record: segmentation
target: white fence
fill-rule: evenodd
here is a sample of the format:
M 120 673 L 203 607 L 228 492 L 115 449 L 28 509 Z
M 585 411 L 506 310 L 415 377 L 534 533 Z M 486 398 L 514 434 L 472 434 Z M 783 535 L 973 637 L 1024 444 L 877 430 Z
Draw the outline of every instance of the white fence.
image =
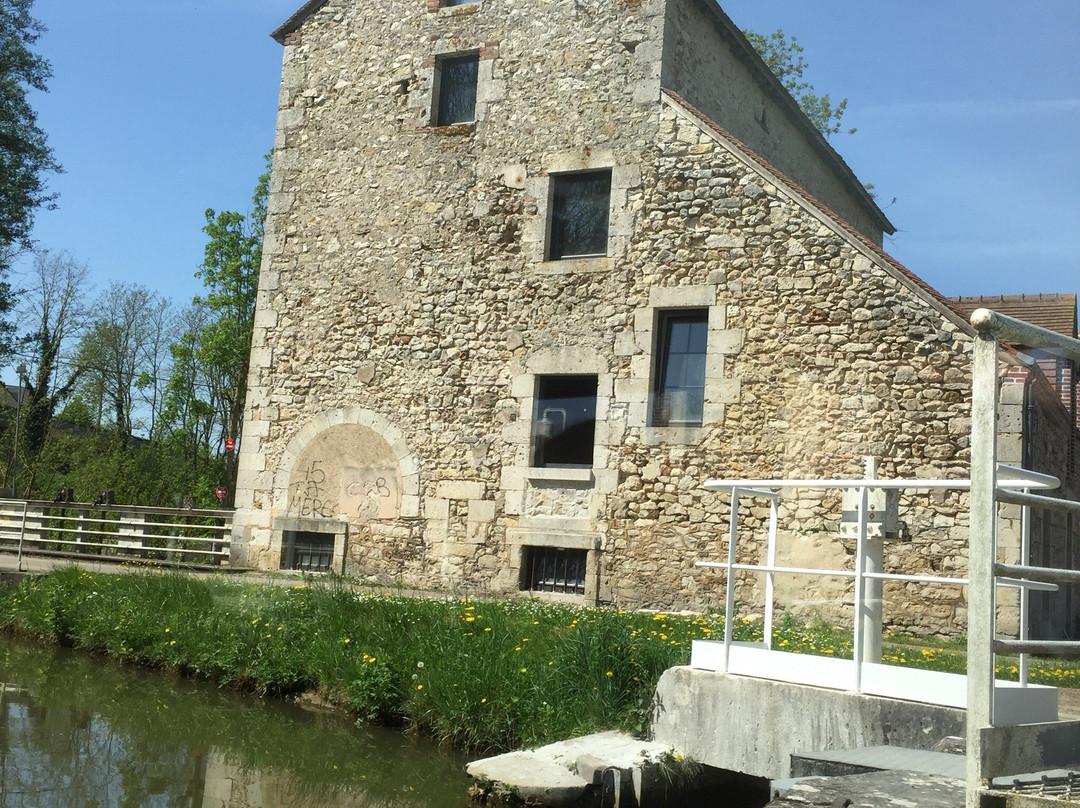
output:
M 0 552 L 13 552 L 19 555 L 51 555 L 85 557 L 103 560 L 139 560 L 169 564 L 207 565 L 216 566 L 227 562 L 229 558 L 233 510 L 184 509 L 0 499 Z

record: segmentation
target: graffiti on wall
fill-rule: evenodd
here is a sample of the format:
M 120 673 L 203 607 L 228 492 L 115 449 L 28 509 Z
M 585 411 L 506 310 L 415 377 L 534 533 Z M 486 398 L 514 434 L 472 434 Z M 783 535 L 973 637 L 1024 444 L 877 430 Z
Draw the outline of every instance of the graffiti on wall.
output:
M 400 496 L 397 467 L 384 465 L 332 467 L 328 468 L 326 460 L 312 459 L 298 465 L 289 488 L 289 514 L 298 517 L 320 517 L 325 518 L 342 517 L 355 521 L 362 521 L 397 518 L 400 508 Z
M 396 468 L 384 466 L 368 466 L 366 467 L 344 467 L 341 474 L 342 491 L 340 503 L 341 512 L 364 521 L 376 519 L 392 519 L 398 517 L 400 500 Z
M 322 517 L 329 518 L 336 515 L 336 503 L 328 496 L 327 477 L 322 460 L 312 460 L 297 469 L 289 490 L 289 513 L 302 517 Z

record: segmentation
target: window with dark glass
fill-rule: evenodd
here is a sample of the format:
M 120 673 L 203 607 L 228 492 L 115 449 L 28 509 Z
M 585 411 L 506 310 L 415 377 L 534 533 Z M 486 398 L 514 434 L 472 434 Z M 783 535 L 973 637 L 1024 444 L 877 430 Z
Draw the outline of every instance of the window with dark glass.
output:
M 543 592 L 553 592 L 583 595 L 586 589 L 587 550 L 529 546 L 525 548 L 523 578 L 524 589 Z
M 451 7 L 479 3 L 481 0 L 441 0 L 440 7 Z
M 607 255 L 610 204 L 611 170 L 600 171 L 554 175 L 552 179 L 552 199 L 548 259 L 555 260 L 579 257 Z
M 680 310 L 660 313 L 657 330 L 658 338 L 656 358 L 659 362 L 654 385 L 653 426 L 702 426 L 703 412 L 708 322 L 708 310 Z
M 435 125 L 440 126 L 472 122 L 475 118 L 479 55 L 475 54 L 442 57 L 437 63 L 437 99 Z
M 592 468 L 598 379 L 596 375 L 551 375 L 537 377 L 534 415 L 532 427 L 532 467 Z

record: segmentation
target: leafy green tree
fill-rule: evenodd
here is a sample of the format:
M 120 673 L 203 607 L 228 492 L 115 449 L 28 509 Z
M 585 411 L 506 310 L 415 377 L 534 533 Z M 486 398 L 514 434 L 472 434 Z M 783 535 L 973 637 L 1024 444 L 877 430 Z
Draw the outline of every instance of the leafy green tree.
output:
M 197 273 L 207 292 L 196 299 L 186 315 L 188 324 L 183 337 L 172 347 L 173 373 L 166 395 L 165 415 L 172 429 L 172 439 L 205 489 L 206 469 L 219 473 L 223 439 L 238 436 L 242 422 L 269 185 L 269 155 L 267 171 L 260 177 L 254 193 L 252 210 L 247 216 L 236 212 L 207 210 L 204 231 L 208 238 L 203 262 Z M 231 470 L 224 481 L 232 491 L 235 481 L 235 470 Z
M 813 124 L 826 138 L 841 131 L 841 120 L 847 108 L 847 98 L 843 99 L 834 105 L 828 94 L 818 95 L 812 85 L 803 79 L 804 71 L 810 66 L 803 57 L 804 49 L 799 45 L 795 36 L 787 37 L 780 28 L 767 36 L 751 31 L 743 32 L 765 63 L 795 100 Z M 853 128 L 848 130 L 849 134 L 857 131 Z
M 14 306 L 13 290 L 5 275 L 12 258 L 18 250 L 28 248 L 35 209 L 53 202 L 55 195 L 47 193 L 44 175 L 61 170 L 50 149 L 27 97 L 30 90 L 45 92 L 51 72 L 48 62 L 30 50 L 45 29 L 43 25 L 30 15 L 33 0 L 0 0 L 0 319 L 0 350 L 9 351 L 13 328 L 7 318 Z

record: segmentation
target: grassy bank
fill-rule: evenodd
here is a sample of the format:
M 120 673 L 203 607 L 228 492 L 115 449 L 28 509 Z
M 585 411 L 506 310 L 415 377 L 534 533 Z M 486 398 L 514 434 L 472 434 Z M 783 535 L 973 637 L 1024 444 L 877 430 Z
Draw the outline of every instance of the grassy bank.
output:
M 350 709 L 362 720 L 380 723 L 403 722 L 455 745 L 485 750 L 510 748 L 607 728 L 639 729 L 645 722 L 654 685 L 665 668 L 688 661 L 690 639 L 716 632 L 716 621 L 558 606 L 522 600 L 499 602 L 412 599 L 390 595 L 359 595 L 333 582 L 303 587 L 256 586 L 170 574 L 101 575 L 69 568 L 38 579 L 28 579 L 0 600 L 0 628 L 156 667 L 179 670 L 263 694 L 285 697 L 314 689 L 327 701 Z
M 0 629 L 161 668 L 177 670 L 266 695 L 289 696 L 312 690 L 366 722 L 406 724 L 457 746 L 483 750 L 506 749 L 611 728 L 634 731 L 644 727 L 654 686 L 666 667 L 688 663 L 691 639 L 722 637 L 723 618 L 651 614 L 561 606 L 528 601 L 421 600 L 391 595 L 358 594 L 332 581 L 293 588 L 256 585 L 162 573 L 103 575 L 71 568 L 26 581 L 0 599 Z M 850 634 L 824 625 L 802 625 L 788 618 L 774 633 L 774 645 L 784 650 L 851 657 Z M 936 648 L 889 645 L 886 661 L 937 669 L 962 670 L 963 654 Z M 1046 661 L 1033 664 L 1033 681 L 1069 686 L 1080 683 L 1080 665 Z M 739 621 L 738 639 L 761 639 L 760 625 Z M 999 673 L 1008 678 L 1011 666 L 1005 663 Z

